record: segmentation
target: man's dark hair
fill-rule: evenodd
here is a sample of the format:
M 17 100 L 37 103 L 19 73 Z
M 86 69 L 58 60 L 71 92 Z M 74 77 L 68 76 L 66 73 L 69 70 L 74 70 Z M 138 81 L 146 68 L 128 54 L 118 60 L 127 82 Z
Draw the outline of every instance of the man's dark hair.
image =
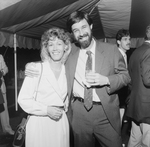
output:
M 72 32 L 72 25 L 79 22 L 84 19 L 88 22 L 89 25 L 93 24 L 93 22 L 88 13 L 80 11 L 76 11 L 72 13 L 71 13 L 67 21 L 67 28 L 70 33 Z
M 121 40 L 122 38 L 123 37 L 130 36 L 129 30 L 121 29 L 117 32 L 116 36 L 116 40 Z

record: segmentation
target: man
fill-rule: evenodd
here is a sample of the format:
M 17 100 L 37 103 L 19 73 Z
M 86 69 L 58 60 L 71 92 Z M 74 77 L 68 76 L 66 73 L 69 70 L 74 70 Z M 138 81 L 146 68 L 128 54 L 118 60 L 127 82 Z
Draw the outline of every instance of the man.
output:
M 126 64 L 126 69 L 128 65 L 127 64 L 127 57 L 126 53 L 130 48 L 130 43 L 131 43 L 130 39 L 130 35 L 129 31 L 124 29 L 120 29 L 117 33 L 116 35 L 116 39 L 118 47 L 119 50 L 123 57 Z M 123 120 L 123 118 L 126 106 L 126 101 L 128 94 L 128 86 L 124 86 L 126 87 L 121 88 L 118 93 L 119 94 L 120 106 L 120 112 L 121 122 L 124 123 L 121 121 L 126 121 L 128 120 Z
M 92 20 L 87 13 L 79 11 L 74 11 L 69 17 L 67 23 L 68 28 L 75 38 L 76 44 L 72 46 L 72 51 L 66 63 L 66 72 L 68 88 L 68 95 L 70 99 L 70 106 L 68 112 L 68 117 L 70 121 L 73 132 L 74 138 L 74 147 L 95 147 L 95 139 L 97 139 L 99 143 L 102 147 L 122 147 L 121 132 L 121 127 L 119 111 L 119 101 L 117 96 L 115 92 L 130 82 L 130 78 L 127 70 L 125 64 L 124 60 L 118 49 L 116 45 L 108 44 L 97 41 L 92 35 L 92 29 L 93 25 Z M 33 68 L 27 67 L 27 75 Z M 30 75 L 32 76 L 35 73 L 35 72 Z
M 95 139 L 96 138 L 102 147 L 121 147 L 122 145 L 120 132 L 121 122 L 120 124 L 119 105 L 118 96 L 114 93 L 122 87 L 128 84 L 130 80 L 125 64 L 124 60 L 118 50 L 116 45 L 112 45 L 96 41 L 92 35 L 92 29 L 93 25 L 92 20 L 89 15 L 80 11 L 76 11 L 71 14 L 68 19 L 67 24 L 69 30 L 73 35 L 79 47 L 75 46 L 72 48 L 72 52 L 67 61 L 66 66 L 68 85 L 68 94 L 70 98 L 72 94 L 72 97 L 70 103 L 71 107 L 68 113 L 72 112 L 71 119 L 71 125 L 73 130 L 74 138 L 74 147 L 84 147 L 82 146 L 90 147 L 94 147 Z M 87 109 L 83 101 L 86 101 L 86 97 L 84 96 L 86 86 L 88 89 L 92 89 L 92 105 L 90 109 Z M 92 67 L 91 72 L 88 73 L 85 78 L 85 72 L 86 64 L 88 56 L 85 51 L 91 51 L 92 61 Z
M 129 104 L 127 108 L 127 116 L 129 116 L 132 120 L 132 126 L 128 147 L 135 147 L 139 146 L 146 147 L 150 147 L 150 24 L 146 29 L 146 34 L 145 41 L 142 46 L 136 49 L 132 54 L 129 61 L 129 73 L 131 77 L 131 91 Z

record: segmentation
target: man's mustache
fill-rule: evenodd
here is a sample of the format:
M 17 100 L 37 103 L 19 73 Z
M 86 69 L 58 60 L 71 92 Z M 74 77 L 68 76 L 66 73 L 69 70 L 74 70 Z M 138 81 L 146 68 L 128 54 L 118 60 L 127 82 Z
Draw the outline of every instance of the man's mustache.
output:
M 80 35 L 78 39 L 82 39 L 83 37 L 87 37 L 89 35 L 87 34 L 82 34 L 84 35 Z

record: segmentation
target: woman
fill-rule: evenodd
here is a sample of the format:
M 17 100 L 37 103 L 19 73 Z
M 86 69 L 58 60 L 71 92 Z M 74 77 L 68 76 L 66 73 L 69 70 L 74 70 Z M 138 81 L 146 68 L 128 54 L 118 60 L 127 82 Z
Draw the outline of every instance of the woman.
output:
M 69 128 L 68 121 L 66 116 L 65 111 L 67 111 L 68 102 L 67 91 L 67 83 L 66 79 L 64 63 L 69 54 L 71 49 L 70 40 L 68 36 L 62 29 L 56 28 L 51 28 L 45 32 L 42 36 L 41 41 L 41 54 L 42 64 L 43 70 L 41 71 L 41 63 L 34 63 L 35 69 L 41 72 L 41 79 L 38 87 L 37 98 L 33 97 L 38 81 L 40 75 L 36 77 L 32 77 L 26 76 L 20 91 L 18 99 L 19 104 L 25 112 L 31 114 L 26 126 L 26 147 L 69 147 Z

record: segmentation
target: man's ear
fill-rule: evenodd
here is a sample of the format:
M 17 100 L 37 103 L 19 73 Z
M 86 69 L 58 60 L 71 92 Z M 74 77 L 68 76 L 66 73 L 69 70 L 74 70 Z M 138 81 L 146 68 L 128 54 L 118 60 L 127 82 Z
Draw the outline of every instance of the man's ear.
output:
M 93 24 L 90 25 L 91 31 L 93 27 Z
M 117 40 L 117 44 L 120 45 L 120 40 Z
M 67 51 L 68 47 L 69 46 L 65 45 L 65 50 L 63 51 Z

